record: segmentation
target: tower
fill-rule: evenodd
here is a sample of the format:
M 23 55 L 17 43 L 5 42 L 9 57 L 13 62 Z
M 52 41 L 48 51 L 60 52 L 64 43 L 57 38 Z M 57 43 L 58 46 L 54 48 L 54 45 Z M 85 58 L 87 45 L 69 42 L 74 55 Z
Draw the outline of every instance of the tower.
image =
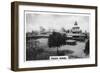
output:
M 75 21 L 74 26 L 73 28 L 72 26 L 72 33 L 81 33 L 80 27 L 78 25 L 77 21 Z

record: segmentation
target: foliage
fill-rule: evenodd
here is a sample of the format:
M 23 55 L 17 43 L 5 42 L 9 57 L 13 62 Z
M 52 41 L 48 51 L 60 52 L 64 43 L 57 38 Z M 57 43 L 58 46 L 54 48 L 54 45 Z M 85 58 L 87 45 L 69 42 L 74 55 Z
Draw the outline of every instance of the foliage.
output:
M 90 50 L 88 49 L 90 49 L 89 44 L 89 40 L 88 40 L 85 47 L 84 52 L 87 56 L 88 55 Z
M 58 48 L 61 46 L 66 44 L 66 35 L 65 34 L 61 34 L 58 32 L 53 32 L 50 36 L 49 34 L 48 45 L 50 47 L 57 47 L 57 55 L 61 55 L 59 52 Z
M 65 34 L 61 34 L 58 32 L 54 32 L 50 35 L 49 36 L 48 43 L 49 47 L 59 47 L 66 44 L 66 35 Z

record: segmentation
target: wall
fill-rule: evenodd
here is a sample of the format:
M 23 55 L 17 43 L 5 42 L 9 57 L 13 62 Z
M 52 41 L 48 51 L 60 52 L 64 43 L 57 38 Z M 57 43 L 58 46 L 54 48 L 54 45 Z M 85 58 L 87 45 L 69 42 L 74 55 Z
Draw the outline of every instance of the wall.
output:
M 10 7 L 11 9 L 10 3 L 15 0 L 0 0 L 0 73 L 14 73 L 14 72 L 10 70 L 10 60 L 11 56 L 10 58 L 11 45 L 10 47 L 11 43 L 11 37 L 10 39 L 11 35 L 10 37 L 11 33 L 11 16 Z M 67 73 L 65 72 L 70 73 L 86 73 L 84 72 L 89 73 L 99 73 L 100 71 L 100 63 L 99 61 L 99 66 L 97 67 L 92 67 L 80 68 L 66 69 L 62 69 L 48 70 L 32 71 L 26 71 L 25 73 L 34 73 L 32 72 L 37 73 L 42 73 L 40 72 L 47 73 L 59 73 L 57 72 L 62 73 Z M 100 6 L 99 4 L 100 0 L 20 0 L 22 1 L 26 1 L 41 2 L 55 3 L 70 4 L 85 5 L 91 5 L 98 6 L 99 11 L 98 13 L 100 12 Z M 99 47 L 100 49 L 100 46 L 98 46 L 98 52 L 100 52 Z M 98 20 L 100 18 L 100 14 L 98 14 Z M 98 28 L 100 27 L 99 23 L 100 23 L 99 21 L 98 23 Z M 100 38 L 98 39 L 98 43 L 100 42 Z M 98 33 L 100 31 L 100 29 L 98 29 Z M 99 38 L 100 36 L 100 35 L 99 33 L 98 36 Z M 100 61 L 100 58 L 97 59 Z M 97 54 L 100 55 L 100 53 Z M 23 73 L 25 72 L 21 72 Z

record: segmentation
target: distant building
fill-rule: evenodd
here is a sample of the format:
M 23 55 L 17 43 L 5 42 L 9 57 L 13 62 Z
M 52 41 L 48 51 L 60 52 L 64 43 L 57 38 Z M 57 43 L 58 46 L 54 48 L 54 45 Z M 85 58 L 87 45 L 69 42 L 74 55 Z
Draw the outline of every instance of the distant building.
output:
M 71 32 L 74 33 L 82 33 L 82 31 L 78 25 L 78 23 L 76 21 L 73 28 L 72 26 Z
M 70 39 L 72 39 L 82 41 L 86 40 L 85 39 L 85 35 L 86 37 L 85 33 L 84 35 L 82 31 L 78 25 L 78 23 L 76 21 L 73 28 L 72 26 L 72 30 L 71 28 L 67 34 L 67 38 Z

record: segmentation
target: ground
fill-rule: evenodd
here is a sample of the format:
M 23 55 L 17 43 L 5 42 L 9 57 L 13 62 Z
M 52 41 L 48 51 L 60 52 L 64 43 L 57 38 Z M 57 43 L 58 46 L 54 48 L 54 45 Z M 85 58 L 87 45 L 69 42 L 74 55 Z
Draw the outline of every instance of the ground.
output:
M 35 55 L 35 59 L 34 56 L 33 56 L 35 54 L 31 55 L 31 57 L 32 55 L 33 57 L 26 59 L 29 60 L 48 60 L 50 56 L 57 56 L 57 48 L 58 48 L 60 54 L 61 52 L 62 54 L 68 56 L 70 59 L 73 58 L 71 59 L 76 58 L 85 58 L 89 57 L 85 55 L 84 51 L 86 43 L 86 41 L 82 42 L 77 41 L 76 44 L 77 45 L 66 45 L 68 44 L 59 47 L 54 47 L 50 48 L 48 46 L 48 39 L 46 38 L 40 38 L 42 39 L 37 39 L 37 41 L 41 42 L 37 45 L 41 48 L 37 48 L 36 47 L 37 51 L 33 51 L 32 53 L 37 53 Z M 29 57 L 30 57 L 30 56 L 26 56 Z M 30 54 L 30 52 L 28 53 Z

